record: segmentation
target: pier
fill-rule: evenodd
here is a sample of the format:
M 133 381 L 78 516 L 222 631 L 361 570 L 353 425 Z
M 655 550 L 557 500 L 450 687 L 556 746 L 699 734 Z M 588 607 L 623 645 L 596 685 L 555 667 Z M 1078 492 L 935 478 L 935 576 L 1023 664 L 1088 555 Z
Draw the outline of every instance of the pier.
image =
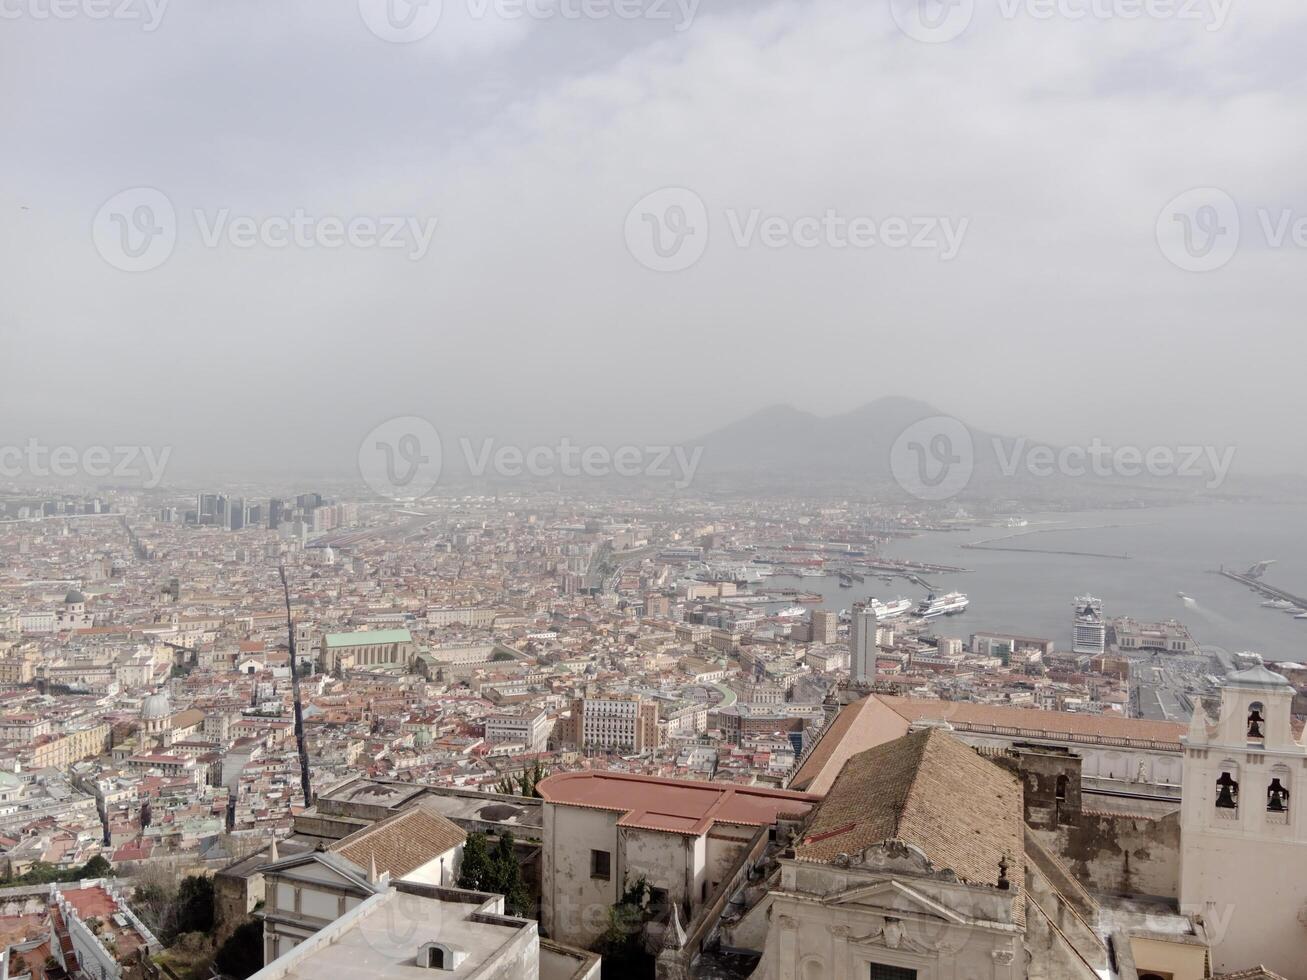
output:
M 1027 547 L 993 545 L 980 543 L 961 544 L 964 549 L 1043 554 L 1117 560 L 1130 560 L 1130 555 L 1100 553 L 1053 549 L 1046 549 Z
M 1223 568 L 1218 573 L 1245 586 L 1269 599 L 1287 601 L 1300 608 L 1307 609 L 1307 598 L 1301 597 L 1267 584 L 1261 580 L 1244 573 L 1233 572 Z

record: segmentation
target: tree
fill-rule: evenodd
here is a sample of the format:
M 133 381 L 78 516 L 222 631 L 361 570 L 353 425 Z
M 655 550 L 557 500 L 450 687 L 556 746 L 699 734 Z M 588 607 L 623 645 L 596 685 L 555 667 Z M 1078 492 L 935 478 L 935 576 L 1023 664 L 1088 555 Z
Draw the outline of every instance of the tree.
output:
M 602 976 L 614 980 L 652 980 L 655 974 L 655 960 L 645 949 L 643 940 L 644 926 L 655 917 L 656 910 L 650 908 L 652 889 L 646 878 L 642 877 L 626 889 L 619 901 L 609 909 L 609 924 L 597 942 L 595 950 L 603 956 L 601 968 Z
M 86 862 L 80 873 L 81 879 L 110 877 L 115 873 L 112 864 L 101 855 L 96 855 Z
M 236 980 L 245 980 L 263 967 L 263 924 L 261 919 L 254 919 L 243 923 L 235 929 L 230 937 L 218 950 L 213 964 L 225 975 Z
M 508 832 L 499 838 L 493 850 L 489 849 L 487 835 L 475 831 L 468 838 L 464 847 L 459 879 L 459 888 L 503 895 L 505 899 L 505 910 L 509 915 L 528 916 L 531 912 L 532 903 L 521 874 L 521 868 L 516 856 L 514 837 Z
M 177 908 L 176 922 L 173 931 L 174 935 L 193 932 L 207 933 L 212 930 L 214 922 L 214 889 L 212 879 L 203 875 L 195 875 L 184 878 L 179 885 L 176 902 Z
M 463 853 L 458 887 L 474 891 L 489 891 L 493 882 L 493 870 L 485 833 L 475 832 L 468 836 Z
M 510 915 L 525 917 L 531 913 L 531 900 L 521 876 L 521 867 L 516 856 L 513 835 L 506 832 L 500 838 L 492 856 L 492 865 L 494 884 L 493 891 L 505 897 L 505 911 Z
M 540 761 L 536 760 L 515 777 L 511 774 L 505 774 L 496 785 L 496 791 L 504 795 L 518 795 L 529 798 L 539 798 L 538 784 L 548 775 L 548 770 L 544 768 Z

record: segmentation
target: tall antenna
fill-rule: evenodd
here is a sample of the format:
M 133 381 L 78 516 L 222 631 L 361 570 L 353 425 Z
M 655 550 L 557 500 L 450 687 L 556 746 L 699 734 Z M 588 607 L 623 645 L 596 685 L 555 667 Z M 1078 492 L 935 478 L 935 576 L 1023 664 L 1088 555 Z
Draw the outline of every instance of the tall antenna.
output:
M 313 797 L 311 788 L 309 763 L 305 740 L 294 625 L 291 614 L 291 608 L 285 564 L 278 566 L 285 599 L 289 646 L 289 656 L 292 685 L 294 720 L 294 729 L 301 773 L 301 785 L 306 808 L 313 805 Z

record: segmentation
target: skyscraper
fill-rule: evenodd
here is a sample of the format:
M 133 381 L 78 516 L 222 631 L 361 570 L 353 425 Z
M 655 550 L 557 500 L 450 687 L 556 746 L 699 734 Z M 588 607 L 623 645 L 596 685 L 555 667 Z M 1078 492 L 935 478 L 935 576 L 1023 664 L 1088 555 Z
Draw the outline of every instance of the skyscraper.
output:
M 869 682 L 874 678 L 876 671 L 878 618 L 870 603 L 864 602 L 854 603 L 849 635 L 849 642 L 852 680 Z

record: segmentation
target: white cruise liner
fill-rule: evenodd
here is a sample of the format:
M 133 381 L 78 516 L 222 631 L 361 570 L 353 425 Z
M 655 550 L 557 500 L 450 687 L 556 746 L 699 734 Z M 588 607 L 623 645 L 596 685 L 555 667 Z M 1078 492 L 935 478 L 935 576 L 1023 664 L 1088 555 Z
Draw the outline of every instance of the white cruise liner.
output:
M 952 592 L 939 596 L 932 594 L 920 603 L 917 609 L 916 615 L 922 618 L 929 619 L 945 615 L 954 615 L 963 612 L 969 604 L 969 599 L 967 595 L 959 592 Z
M 879 620 L 892 619 L 904 615 L 912 609 L 912 600 L 899 597 L 884 603 L 876 598 L 869 599 L 868 604 Z

